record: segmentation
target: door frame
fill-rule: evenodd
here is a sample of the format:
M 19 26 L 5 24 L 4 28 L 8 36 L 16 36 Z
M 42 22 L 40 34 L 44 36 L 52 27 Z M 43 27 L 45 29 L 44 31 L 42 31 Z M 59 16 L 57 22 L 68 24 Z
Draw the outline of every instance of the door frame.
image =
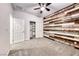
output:
M 30 25 L 31 23 L 31 22 L 35 23 L 34 27 L 35 26 L 34 32 L 35 30 L 35 34 L 34 38 L 31 38 L 31 24 L 30 27 L 30 39 L 32 39 L 36 38 L 36 22 L 35 21 L 30 21 Z

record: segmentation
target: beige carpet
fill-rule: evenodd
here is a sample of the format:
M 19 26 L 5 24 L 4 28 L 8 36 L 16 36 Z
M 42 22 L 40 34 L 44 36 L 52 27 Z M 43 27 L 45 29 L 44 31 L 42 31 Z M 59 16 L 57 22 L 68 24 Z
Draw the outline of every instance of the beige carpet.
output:
M 24 41 L 19 43 L 17 43 L 13 45 L 11 45 L 11 50 L 9 54 L 9 56 L 79 56 L 79 50 L 74 48 L 74 47 L 63 44 L 58 42 L 54 41 L 44 38 L 40 38 L 38 39 L 33 39 L 28 41 Z

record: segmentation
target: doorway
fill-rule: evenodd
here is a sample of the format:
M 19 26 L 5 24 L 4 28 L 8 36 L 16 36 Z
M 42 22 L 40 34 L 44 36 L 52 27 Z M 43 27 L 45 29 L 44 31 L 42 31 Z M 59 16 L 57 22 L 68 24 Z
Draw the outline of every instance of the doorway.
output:
M 36 36 L 36 22 L 32 21 L 30 21 L 30 39 L 34 39 Z

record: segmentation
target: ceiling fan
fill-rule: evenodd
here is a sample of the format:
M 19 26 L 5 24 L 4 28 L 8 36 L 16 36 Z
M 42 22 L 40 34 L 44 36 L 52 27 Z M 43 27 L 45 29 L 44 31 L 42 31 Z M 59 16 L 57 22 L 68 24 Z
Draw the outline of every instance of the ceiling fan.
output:
M 52 3 L 38 3 L 39 7 L 38 8 L 34 8 L 34 10 L 36 10 L 40 9 L 40 13 L 43 13 L 44 10 L 50 11 L 49 7 L 48 9 L 47 7 Z

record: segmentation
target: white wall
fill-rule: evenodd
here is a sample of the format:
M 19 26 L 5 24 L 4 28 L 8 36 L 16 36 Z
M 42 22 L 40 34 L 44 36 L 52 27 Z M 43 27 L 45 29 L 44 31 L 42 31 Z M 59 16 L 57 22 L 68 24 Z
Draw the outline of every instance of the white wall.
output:
M 18 11 L 14 11 L 14 17 L 20 19 L 24 19 L 26 23 L 25 28 L 26 28 L 25 32 L 26 38 L 25 40 L 30 40 L 30 21 L 35 21 L 36 23 L 36 38 L 44 37 L 43 36 L 43 22 L 42 18 L 40 18 L 31 14 L 29 14 L 25 12 Z
M 5 3 L 0 3 L 0 55 L 8 55 L 9 51 L 10 43 L 9 39 L 10 41 L 10 27 L 8 26 L 10 26 L 9 22 L 10 24 L 9 13 L 11 12 L 10 9 L 11 11 L 11 6 L 9 4 Z

